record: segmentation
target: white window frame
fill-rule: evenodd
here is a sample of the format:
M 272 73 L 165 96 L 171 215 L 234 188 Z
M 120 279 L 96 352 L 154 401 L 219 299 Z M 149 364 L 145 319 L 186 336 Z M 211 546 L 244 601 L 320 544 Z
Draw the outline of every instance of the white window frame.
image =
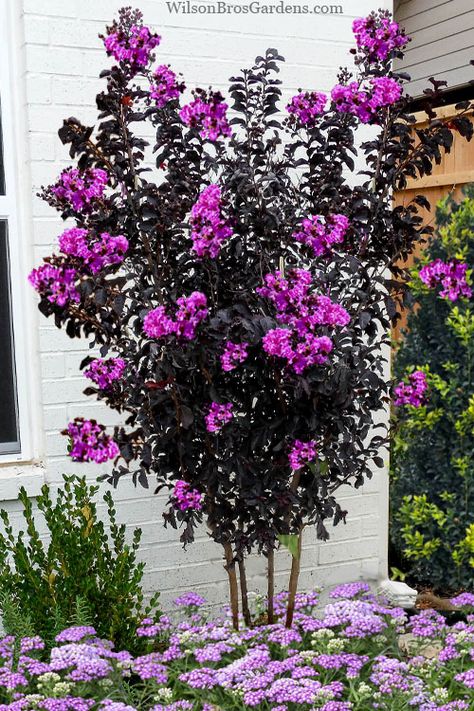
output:
M 16 375 L 17 415 L 21 451 L 14 453 L 0 453 L 1 474 L 8 475 L 4 465 L 35 461 L 38 457 L 37 445 L 39 440 L 38 373 L 37 323 L 32 308 L 31 288 L 27 281 L 28 268 L 31 263 L 31 230 L 30 207 L 32 198 L 28 172 L 25 167 L 27 163 L 26 140 L 27 136 L 24 121 L 25 106 L 22 100 L 24 76 L 21 71 L 21 47 L 19 19 L 19 7 L 16 7 L 18 18 L 14 16 L 16 5 L 8 0 L 0 0 L 0 92 L 3 144 L 3 154 L 6 194 L 0 197 L 0 219 L 7 220 L 7 237 L 10 267 L 10 289 L 14 358 Z

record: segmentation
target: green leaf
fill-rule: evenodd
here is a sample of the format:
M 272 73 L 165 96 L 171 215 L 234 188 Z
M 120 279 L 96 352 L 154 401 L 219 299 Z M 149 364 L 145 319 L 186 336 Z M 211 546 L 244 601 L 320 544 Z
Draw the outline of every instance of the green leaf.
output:
M 298 560 L 299 556 L 299 536 L 295 534 L 290 535 L 286 534 L 282 534 L 277 536 L 280 543 L 282 545 L 291 553 L 292 557 Z

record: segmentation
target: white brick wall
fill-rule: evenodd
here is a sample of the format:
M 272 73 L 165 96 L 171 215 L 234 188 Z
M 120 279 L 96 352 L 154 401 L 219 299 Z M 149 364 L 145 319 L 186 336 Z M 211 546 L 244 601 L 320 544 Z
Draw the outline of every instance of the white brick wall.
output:
M 21 237 L 32 242 L 35 261 L 47 254 L 62 226 L 50 208 L 34 196 L 40 185 L 50 183 L 68 162 L 67 152 L 55 134 L 65 116 L 76 115 L 87 123 L 95 120 L 94 97 L 101 84 L 96 75 L 108 62 L 97 35 L 114 15 L 121 3 L 113 0 L 13 0 L 17 31 L 12 63 L 25 69 L 16 73 L 26 100 L 26 143 L 30 186 L 29 195 L 24 196 L 32 205 L 29 227 Z M 228 76 L 249 63 L 268 46 L 276 46 L 287 60 L 281 74 L 287 99 L 299 88 L 328 90 L 334 82 L 338 67 L 350 61 L 347 51 L 351 42 L 351 25 L 354 15 L 367 14 L 374 6 L 373 0 L 341 1 L 345 10 L 343 16 L 209 15 L 168 15 L 164 0 L 137 0 L 148 23 L 156 27 L 163 38 L 157 58 L 184 73 L 187 84 L 225 88 Z M 225 582 L 220 551 L 202 530 L 195 545 L 183 552 L 174 531 L 162 528 L 159 498 L 124 481 L 116 493 L 120 518 L 132 526 L 139 524 L 143 529 L 143 546 L 141 554 L 148 564 L 146 582 L 149 589 L 163 590 L 165 600 L 181 589 L 200 589 L 215 601 L 225 597 Z M 329 584 L 361 578 L 378 579 L 386 574 L 387 476 L 377 473 L 375 481 L 359 492 L 345 491 L 343 500 L 350 512 L 347 526 L 337 526 L 329 544 L 318 544 L 310 532 L 305 537 L 302 585 Z M 117 416 L 81 395 L 84 382 L 76 367 L 84 353 L 78 341 L 71 340 L 38 315 L 40 353 L 32 352 L 30 357 L 41 361 L 40 401 L 44 433 L 41 457 L 45 462 L 47 479 L 56 485 L 64 472 L 86 473 L 93 477 L 105 468 L 73 464 L 65 455 L 65 440 L 57 433 L 72 417 L 88 413 L 108 425 L 117 421 Z M 283 588 L 289 564 L 288 554 L 278 554 L 278 584 Z M 258 562 L 250 562 L 254 588 L 262 588 L 263 578 Z M 8 501 L 7 506 L 19 521 L 17 503 Z

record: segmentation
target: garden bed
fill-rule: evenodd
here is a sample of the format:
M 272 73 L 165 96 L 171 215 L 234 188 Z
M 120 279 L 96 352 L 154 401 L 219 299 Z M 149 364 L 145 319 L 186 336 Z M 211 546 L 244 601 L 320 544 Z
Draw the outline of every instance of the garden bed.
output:
M 248 709 L 281 711 L 306 710 L 341 711 L 370 709 L 436 711 L 468 711 L 474 707 L 474 595 L 466 593 L 453 600 L 466 614 L 466 620 L 449 626 L 444 617 L 434 610 L 425 610 L 411 616 L 372 594 L 365 583 L 354 583 L 334 589 L 324 610 L 318 607 L 318 593 L 298 594 L 293 628 L 287 630 L 280 622 L 234 631 L 228 614 L 210 622 L 206 617 L 204 599 L 192 592 L 175 601 L 185 618 L 175 624 L 166 616 L 144 620 L 137 633 L 148 645 L 148 652 L 135 658 L 128 651 L 115 651 L 110 643 L 97 638 L 91 626 L 74 626 L 62 632 L 49 652 L 40 638 L 4 638 L 0 645 L 3 662 L 0 677 L 3 700 L 0 711 L 34 709 L 87 711 L 92 708 L 113 710 L 150 709 L 157 711 L 207 711 Z M 276 612 L 284 616 L 286 593 L 276 597 Z M 410 635 L 409 647 L 400 643 L 400 637 Z

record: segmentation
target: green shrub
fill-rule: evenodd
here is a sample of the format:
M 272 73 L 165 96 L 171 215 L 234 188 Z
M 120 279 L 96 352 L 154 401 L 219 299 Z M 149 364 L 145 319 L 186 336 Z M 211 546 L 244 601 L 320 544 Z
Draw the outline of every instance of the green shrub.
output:
M 408 320 L 408 329 L 395 360 L 395 374 L 401 379 L 415 369 L 425 372 L 428 385 L 425 402 L 419 407 L 409 405 L 397 408 L 395 437 L 392 455 L 393 469 L 391 488 L 391 538 L 394 548 L 402 558 L 404 568 L 415 582 L 428 582 L 440 587 L 472 587 L 474 579 L 474 297 L 452 301 L 440 297 L 438 288 L 428 288 L 417 275 L 421 266 L 438 258 L 445 262 L 454 260 L 474 266 L 474 185 L 464 190 L 465 199 L 457 203 L 449 197 L 439 203 L 436 216 L 437 229 L 421 260 L 414 269 L 412 286 L 416 299 L 415 307 Z M 471 277 L 468 269 L 467 280 Z
M 117 647 L 139 651 L 140 642 L 135 633 L 140 620 L 156 608 L 157 594 L 145 608 L 141 583 L 145 565 L 136 561 L 142 530 L 134 529 L 131 544 L 125 543 L 125 524 L 117 525 L 114 503 L 110 492 L 104 493 L 108 522 L 106 526 L 98 517 L 95 497 L 100 487 L 86 483 L 85 478 L 64 477 L 64 487 L 59 489 L 54 501 L 49 486 L 45 485 L 37 499 L 38 515 L 34 510 L 25 490 L 21 489 L 19 498 L 23 506 L 25 529 L 15 535 L 7 512 L 2 510 L 0 514 L 4 527 L 4 533 L 0 535 L 0 604 L 4 626 L 7 632 L 22 634 L 27 632 L 39 634 L 50 644 L 59 631 L 69 624 L 92 624 L 100 636 L 113 640 Z M 45 536 L 40 536 L 37 524 L 37 516 L 42 516 L 48 531 Z

